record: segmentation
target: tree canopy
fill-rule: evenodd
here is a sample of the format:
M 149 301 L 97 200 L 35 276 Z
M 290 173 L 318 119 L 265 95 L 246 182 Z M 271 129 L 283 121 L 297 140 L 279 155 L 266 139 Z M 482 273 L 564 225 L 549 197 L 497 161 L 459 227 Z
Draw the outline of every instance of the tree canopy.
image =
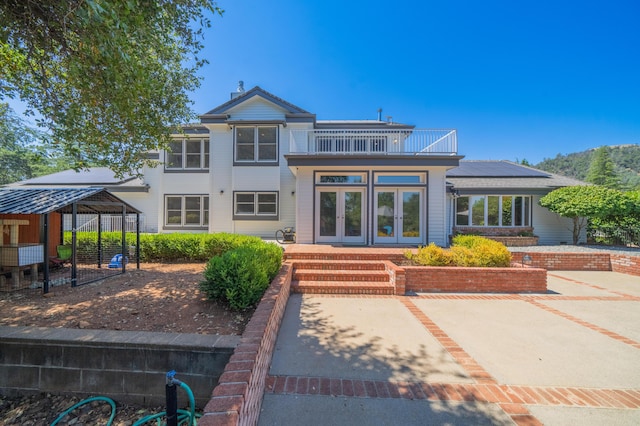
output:
M 51 151 L 42 141 L 42 133 L 28 125 L 10 109 L 8 105 L 0 102 L 0 185 L 11 183 L 62 170 L 66 168 L 68 160 Z
M 143 165 L 152 163 L 146 157 L 147 151 L 167 147 L 170 133 L 194 117 L 188 94 L 199 86 L 198 70 L 206 61 L 197 56 L 202 48 L 203 29 L 211 25 L 207 13 L 223 13 L 211 0 L 132 0 L 122 1 L 88 0 L 11 0 L 0 3 L 0 99 L 18 96 L 28 104 L 28 113 L 36 115 L 38 124 L 44 128 L 55 147 L 69 155 L 73 160 L 71 167 L 81 170 L 90 164 L 109 167 L 119 175 L 138 172 Z
M 618 188 L 620 184 L 619 180 L 615 171 L 615 165 L 610 156 L 610 152 L 608 146 L 602 146 L 596 150 L 592 157 L 586 180 L 591 183 L 604 186 L 610 188 Z
M 573 243 L 577 245 L 582 230 L 586 228 L 588 218 L 612 218 L 629 211 L 629 199 L 620 191 L 596 185 L 593 186 L 575 186 L 560 188 L 549 193 L 540 199 L 539 204 L 544 207 L 564 217 L 571 218 L 573 222 Z

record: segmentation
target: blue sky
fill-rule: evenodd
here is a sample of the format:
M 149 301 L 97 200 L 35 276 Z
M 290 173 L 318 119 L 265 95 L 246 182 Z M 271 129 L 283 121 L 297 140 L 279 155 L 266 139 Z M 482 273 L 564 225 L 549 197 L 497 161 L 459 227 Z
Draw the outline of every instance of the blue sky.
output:
M 193 96 L 195 110 L 200 114 L 226 101 L 242 79 L 247 90 L 256 85 L 316 115 L 318 119 L 376 119 L 378 107 L 383 109 L 382 116 L 421 128 L 454 128 L 458 130 L 459 152 L 468 159 L 525 159 L 534 164 L 546 158 L 605 145 L 640 143 L 640 4 L 637 0 L 581 1 L 408 1 L 386 2 L 377 1 L 221 0 L 217 4 L 226 11 L 223 17 L 213 17 L 213 27 L 207 31 L 204 52 L 210 63 L 202 70 L 203 84 Z
M 640 144 L 640 1 L 632 0 L 450 1 L 435 1 L 278 0 L 218 0 L 225 16 L 214 16 L 205 38 L 203 55 L 211 62 L 201 70 L 202 86 L 192 95 L 194 111 L 201 114 L 227 101 L 241 79 L 247 90 L 256 85 L 314 114 L 320 119 L 376 119 L 378 107 L 383 109 L 382 116 L 421 128 L 458 129 L 459 153 L 467 159 L 488 159 L 527 160 L 534 165 L 546 158 L 606 145 Z M 11 102 L 16 110 L 21 111 L 20 102 Z

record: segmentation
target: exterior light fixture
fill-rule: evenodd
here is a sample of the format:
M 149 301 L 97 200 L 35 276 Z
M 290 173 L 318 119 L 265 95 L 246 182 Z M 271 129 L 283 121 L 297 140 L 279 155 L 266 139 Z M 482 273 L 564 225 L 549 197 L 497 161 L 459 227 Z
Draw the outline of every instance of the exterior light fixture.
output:
M 526 266 L 525 265 L 529 266 L 531 265 L 533 261 L 532 257 L 528 254 L 524 254 L 522 258 L 522 266 Z

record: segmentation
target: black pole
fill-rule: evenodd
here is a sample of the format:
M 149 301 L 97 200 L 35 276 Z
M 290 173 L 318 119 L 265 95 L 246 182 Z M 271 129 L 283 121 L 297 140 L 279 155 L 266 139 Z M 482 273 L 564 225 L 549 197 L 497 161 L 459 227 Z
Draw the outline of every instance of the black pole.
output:
M 126 264 L 129 256 L 128 249 L 126 241 L 126 207 L 123 203 L 122 209 L 121 226 L 121 237 L 122 245 L 121 249 L 122 259 L 122 273 L 126 272 Z
M 72 206 L 72 249 L 71 282 L 71 286 L 73 287 L 77 286 L 77 203 L 74 202 Z
M 44 248 L 43 246 L 44 254 L 43 277 L 43 293 L 46 294 L 49 292 L 49 237 L 49 213 L 45 213 L 43 218 L 44 232 Z
M 98 226 L 97 235 L 98 265 L 97 265 L 99 269 L 101 268 L 103 255 L 101 236 L 102 230 L 102 216 L 99 212 L 97 216 L 98 222 Z
M 177 422 L 178 418 L 177 413 L 177 386 L 170 381 L 165 385 L 166 397 L 166 426 L 177 426 Z
M 136 261 L 137 269 L 140 269 L 140 214 L 136 212 Z

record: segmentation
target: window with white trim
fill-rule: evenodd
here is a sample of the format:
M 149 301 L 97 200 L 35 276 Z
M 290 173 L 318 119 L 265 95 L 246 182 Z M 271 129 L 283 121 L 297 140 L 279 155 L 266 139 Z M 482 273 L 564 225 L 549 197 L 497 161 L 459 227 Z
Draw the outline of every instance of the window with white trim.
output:
M 235 126 L 235 161 L 239 163 L 244 163 L 267 162 L 273 163 L 278 161 L 278 126 Z
M 209 223 L 209 196 L 205 195 L 167 195 L 165 198 L 165 226 L 170 227 L 207 227 Z
M 174 138 L 169 144 L 169 149 L 165 154 L 165 170 L 205 170 L 209 169 L 209 138 Z
M 501 227 L 527 227 L 531 226 L 531 196 L 516 196 L 478 195 L 476 196 L 461 196 L 456 199 L 456 226 Z
M 267 220 L 272 219 L 277 219 L 278 215 L 278 192 L 247 192 L 243 191 L 234 193 L 234 219 L 263 219 Z

